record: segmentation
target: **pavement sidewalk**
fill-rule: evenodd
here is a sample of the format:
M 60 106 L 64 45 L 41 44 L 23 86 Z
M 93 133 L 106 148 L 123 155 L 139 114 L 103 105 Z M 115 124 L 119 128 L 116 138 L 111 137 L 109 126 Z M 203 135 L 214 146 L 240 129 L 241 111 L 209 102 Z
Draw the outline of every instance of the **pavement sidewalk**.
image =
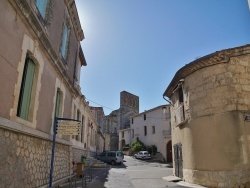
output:
M 179 185 L 192 188 L 207 188 L 205 187 L 200 185 L 188 183 L 184 181 L 182 181 L 182 179 L 176 176 L 170 175 L 172 176 L 169 176 L 163 177 L 163 179 L 169 182 L 174 182 L 178 185 Z

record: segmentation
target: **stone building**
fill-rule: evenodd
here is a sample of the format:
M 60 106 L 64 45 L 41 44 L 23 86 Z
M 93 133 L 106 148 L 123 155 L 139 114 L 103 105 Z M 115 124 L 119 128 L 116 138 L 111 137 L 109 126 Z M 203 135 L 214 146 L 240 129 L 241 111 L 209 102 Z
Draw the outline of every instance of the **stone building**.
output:
M 96 107 L 90 106 L 90 109 L 93 115 L 96 119 L 99 126 L 99 128 L 100 132 L 104 133 L 105 131 L 105 116 L 104 112 L 103 107 Z
M 72 161 L 79 162 L 82 154 L 88 154 L 95 151 L 95 136 L 97 129 L 97 124 L 80 90 L 79 82 L 81 66 L 85 66 L 86 62 L 80 44 L 84 37 L 74 0 L 55 1 L 53 0 L 9 0 L 0 2 L 0 87 L 0 159 L 0 177 L 1 187 L 44 187 L 48 186 L 49 178 L 54 116 L 81 120 L 81 130 L 79 136 L 70 136 L 56 135 L 55 158 L 53 180 L 62 180 L 68 177 L 72 172 Z
M 95 138 L 96 144 L 95 143 L 96 147 L 96 152 L 100 153 L 101 152 L 104 150 L 104 146 L 105 138 L 103 133 L 104 133 L 105 126 L 104 122 L 105 124 L 105 116 L 104 112 L 103 107 L 96 107 L 90 106 L 90 109 L 97 122 L 98 126 L 98 127 L 96 135 L 96 140 Z
M 155 145 L 157 148 L 157 152 L 160 152 L 166 162 L 172 162 L 172 152 L 171 135 L 170 112 L 170 106 L 168 105 L 162 105 L 146 111 L 131 117 L 130 133 L 131 139 L 131 143 L 132 143 L 137 140 L 140 140 L 146 146 L 150 146 Z M 126 142 L 125 137 L 121 137 L 120 142 L 121 147 L 125 144 L 131 144 Z
M 122 151 L 124 146 L 129 145 L 130 147 L 132 143 L 131 138 L 132 140 L 132 134 L 130 126 L 129 128 L 120 130 L 118 131 L 119 137 L 119 150 Z M 127 155 L 129 154 L 128 152 Z
M 120 108 L 111 112 L 110 114 L 105 117 L 105 149 L 108 150 L 118 150 L 119 148 L 119 138 L 118 131 L 129 127 L 130 125 L 130 118 L 134 115 L 139 113 L 139 97 L 130 93 L 126 91 L 122 91 L 120 94 Z
M 118 117 L 119 121 L 119 126 L 118 130 L 124 129 L 129 127 L 130 125 L 130 120 L 131 116 L 135 115 L 139 113 L 139 97 L 130 93 L 126 91 L 122 91 L 120 94 L 120 105 Z
M 165 98 L 168 97 L 171 103 L 172 140 L 174 151 L 174 174 L 188 182 L 198 184 L 209 187 L 250 187 L 250 123 L 248 120 L 250 112 L 250 46 L 246 45 L 216 52 L 196 60 L 186 65 L 177 72 L 169 85 L 163 95 Z

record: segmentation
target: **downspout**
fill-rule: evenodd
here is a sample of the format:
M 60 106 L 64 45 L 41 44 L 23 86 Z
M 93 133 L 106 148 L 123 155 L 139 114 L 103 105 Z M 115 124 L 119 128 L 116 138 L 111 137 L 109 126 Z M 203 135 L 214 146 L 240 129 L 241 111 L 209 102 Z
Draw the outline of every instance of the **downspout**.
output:
M 163 99 L 167 101 L 170 105 L 174 107 L 171 101 L 165 98 L 165 96 L 163 94 Z

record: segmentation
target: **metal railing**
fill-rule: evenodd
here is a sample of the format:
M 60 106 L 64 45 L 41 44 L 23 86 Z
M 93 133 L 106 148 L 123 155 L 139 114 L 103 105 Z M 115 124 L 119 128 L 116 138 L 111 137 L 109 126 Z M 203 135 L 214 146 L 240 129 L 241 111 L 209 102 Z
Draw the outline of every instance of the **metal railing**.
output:
M 72 175 L 72 176 L 68 178 L 68 188 L 76 188 L 76 174 Z
M 80 186 L 83 188 L 87 187 L 87 184 L 91 182 L 93 178 L 92 167 L 93 169 L 93 164 L 89 164 L 89 165 L 84 167 L 82 174 L 82 176 L 78 178 L 76 173 L 75 173 L 71 176 L 68 178 L 67 188 L 76 188 Z

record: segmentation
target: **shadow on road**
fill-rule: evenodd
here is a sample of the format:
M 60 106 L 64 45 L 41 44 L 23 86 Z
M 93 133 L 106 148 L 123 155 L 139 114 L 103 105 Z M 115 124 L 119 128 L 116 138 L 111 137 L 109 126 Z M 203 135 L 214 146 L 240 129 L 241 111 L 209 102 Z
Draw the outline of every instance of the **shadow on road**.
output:
M 123 162 L 122 164 L 112 165 L 109 167 L 114 168 L 127 168 L 127 167 Z

